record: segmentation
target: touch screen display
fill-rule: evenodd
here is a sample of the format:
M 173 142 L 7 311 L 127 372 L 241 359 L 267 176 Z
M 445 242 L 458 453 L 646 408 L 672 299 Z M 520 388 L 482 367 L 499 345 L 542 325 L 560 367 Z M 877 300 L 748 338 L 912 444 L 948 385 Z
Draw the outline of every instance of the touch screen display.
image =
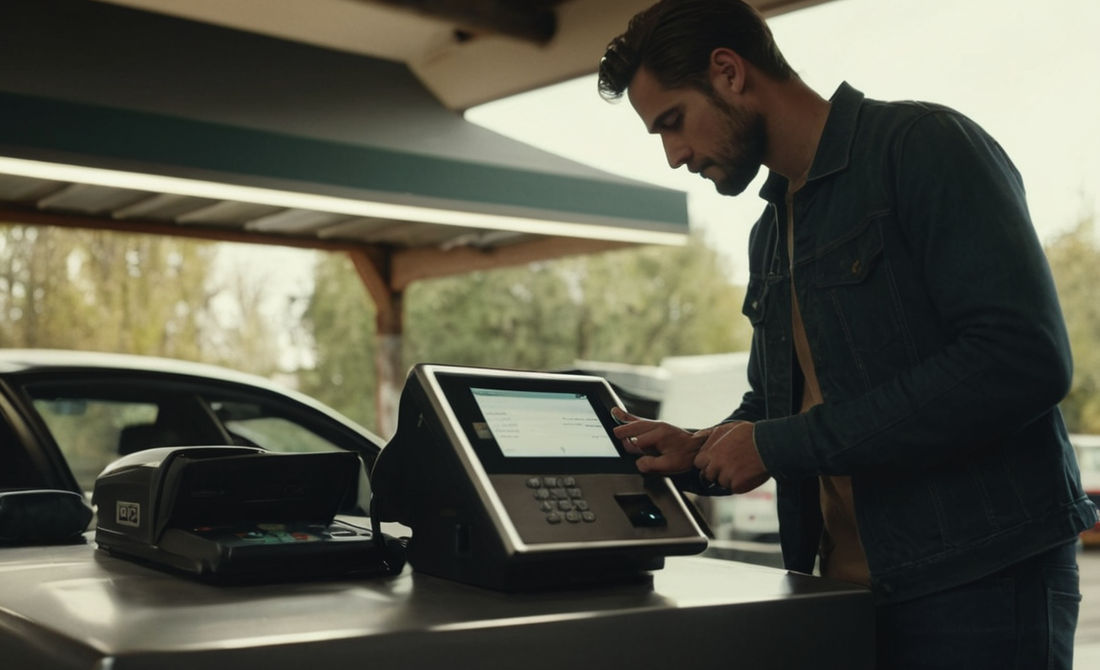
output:
M 578 457 L 617 458 L 619 454 L 586 395 L 573 392 L 550 392 L 503 389 L 470 388 L 487 426 L 474 426 L 476 434 L 483 439 L 495 438 L 498 446 L 505 457 Z

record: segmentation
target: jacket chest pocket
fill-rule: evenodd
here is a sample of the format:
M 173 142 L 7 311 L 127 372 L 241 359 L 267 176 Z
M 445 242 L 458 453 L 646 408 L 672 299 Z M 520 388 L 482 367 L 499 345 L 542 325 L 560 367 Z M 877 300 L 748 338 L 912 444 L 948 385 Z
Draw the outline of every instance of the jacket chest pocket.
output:
M 858 233 L 825 249 L 814 260 L 813 281 L 814 300 L 807 306 L 815 312 L 804 316 L 816 319 L 824 330 L 826 339 L 837 345 L 842 337 L 848 353 L 855 358 L 854 362 L 868 377 L 867 382 L 881 381 L 880 374 L 890 375 L 892 369 L 906 361 L 902 330 L 903 318 L 895 283 L 885 253 L 880 219 L 871 219 Z M 830 351 L 831 357 L 839 355 L 841 351 Z
M 753 274 L 749 279 L 741 312 L 749 319 L 755 329 L 761 325 L 766 314 L 767 282 L 763 277 Z

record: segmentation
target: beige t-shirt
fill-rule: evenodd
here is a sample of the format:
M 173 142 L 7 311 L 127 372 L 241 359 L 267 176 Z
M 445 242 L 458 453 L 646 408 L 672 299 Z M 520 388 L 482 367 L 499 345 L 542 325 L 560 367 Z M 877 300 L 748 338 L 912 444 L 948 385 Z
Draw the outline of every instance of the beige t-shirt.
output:
M 866 559 L 858 533 L 850 477 L 822 475 L 820 479 L 820 501 L 824 524 L 820 547 L 820 564 L 822 575 L 845 581 L 869 585 L 870 579 Z M 803 374 L 804 382 L 800 412 L 805 412 L 814 406 L 823 403 L 822 396 L 794 285 L 793 251 L 794 231 L 792 194 L 787 197 L 787 212 L 788 256 L 790 260 L 792 319 L 792 337 L 798 362 Z

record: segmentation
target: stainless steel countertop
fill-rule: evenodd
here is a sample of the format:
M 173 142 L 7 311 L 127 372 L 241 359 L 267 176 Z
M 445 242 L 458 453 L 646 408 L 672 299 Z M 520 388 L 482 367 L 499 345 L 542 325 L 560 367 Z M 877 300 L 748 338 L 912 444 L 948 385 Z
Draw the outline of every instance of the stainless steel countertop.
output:
M 390 578 L 218 587 L 106 555 L 89 542 L 81 545 L 0 549 L 0 649 L 5 667 L 95 668 L 99 669 L 195 667 L 329 667 L 383 662 L 400 667 L 423 667 L 442 662 L 465 668 L 488 652 L 507 654 L 509 646 L 530 660 L 525 667 L 548 667 L 571 657 L 573 668 L 623 647 L 610 658 L 648 664 L 663 658 L 689 658 L 706 663 L 710 654 L 746 653 L 746 644 L 754 644 L 761 658 L 779 658 L 796 639 L 813 654 L 805 629 L 831 631 L 833 643 L 848 640 L 855 655 L 837 668 L 870 663 L 872 610 L 869 592 L 859 587 L 750 564 L 696 557 L 669 557 L 663 570 L 653 572 L 653 583 L 522 594 L 495 592 L 406 571 Z

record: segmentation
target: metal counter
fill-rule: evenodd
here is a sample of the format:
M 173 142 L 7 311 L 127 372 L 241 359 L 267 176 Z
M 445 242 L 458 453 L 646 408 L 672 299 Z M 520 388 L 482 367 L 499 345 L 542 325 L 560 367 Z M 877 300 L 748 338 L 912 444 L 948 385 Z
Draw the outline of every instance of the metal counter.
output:
M 873 667 L 873 611 L 870 593 L 860 587 L 754 565 L 700 557 L 674 558 L 647 583 L 554 592 L 510 594 L 485 590 L 406 571 L 394 578 L 217 587 L 105 555 L 89 544 L 57 547 L 0 548 L 0 664 L 5 668 L 205 670 L 363 668 L 521 668 L 528 670 L 575 668 L 839 668 L 854 670 Z

